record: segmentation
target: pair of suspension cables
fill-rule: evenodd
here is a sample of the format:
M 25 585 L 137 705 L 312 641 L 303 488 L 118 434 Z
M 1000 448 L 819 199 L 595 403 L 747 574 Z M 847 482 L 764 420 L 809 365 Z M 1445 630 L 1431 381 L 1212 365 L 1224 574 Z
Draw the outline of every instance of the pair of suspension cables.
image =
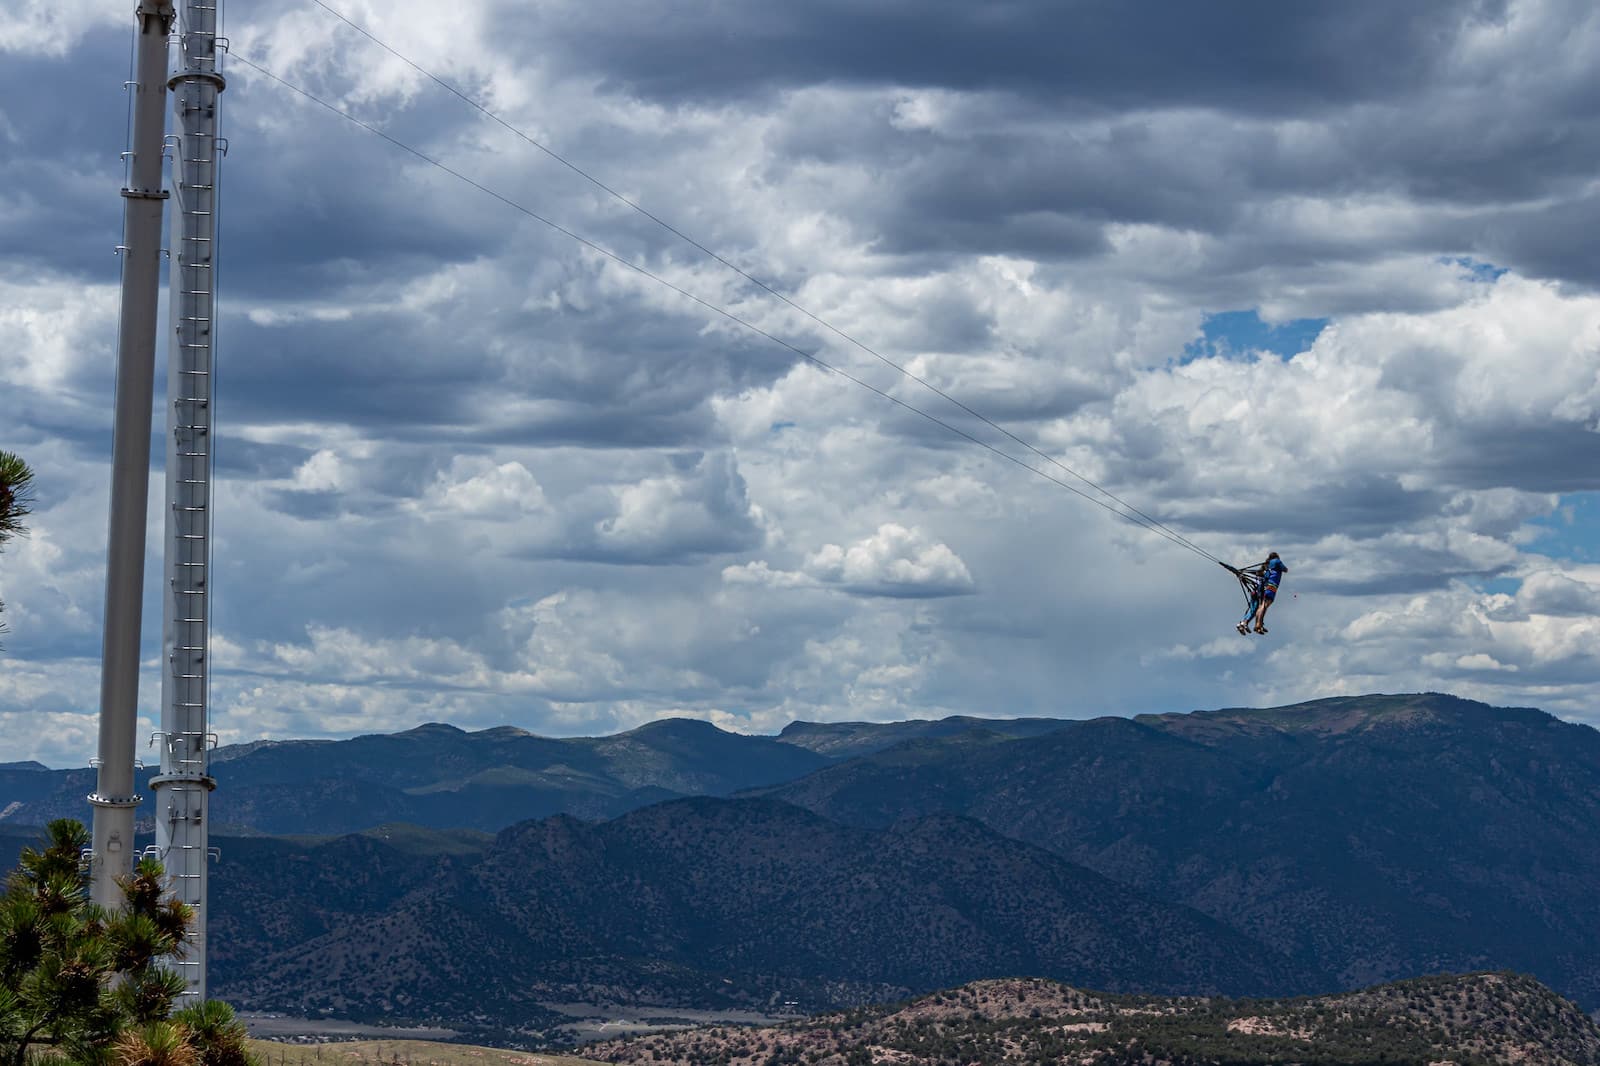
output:
M 321 0 L 311 2 L 485 117 L 651 222 L 840 339 L 892 369 L 1099 495 L 1093 495 L 1052 471 L 1036 465 L 801 348 L 720 305 L 703 298 L 487 186 L 362 119 L 234 52 L 231 58 L 264 77 L 566 237 L 833 374 L 880 397 L 1128 521 L 1229 570 L 1238 571 L 1191 540 L 911 370 L 844 331 L 623 194 L 436 75 Z

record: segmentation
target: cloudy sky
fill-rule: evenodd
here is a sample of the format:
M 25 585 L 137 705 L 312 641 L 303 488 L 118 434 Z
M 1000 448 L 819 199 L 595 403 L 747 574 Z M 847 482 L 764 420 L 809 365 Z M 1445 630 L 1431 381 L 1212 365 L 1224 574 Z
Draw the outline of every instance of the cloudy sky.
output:
M 333 7 L 521 130 L 499 126 L 315 4 L 232 5 L 221 279 L 214 721 L 223 741 L 393 731 L 428 721 L 586 735 L 685 714 L 744 731 L 774 731 L 791 720 L 1118 713 L 1280 703 L 1348 692 L 1441 690 L 1600 723 L 1600 167 L 1600 12 L 1585 0 L 1186 5 L 1097 0 L 709 2 L 341 0 Z M 83 766 L 95 748 L 124 130 L 132 0 L 26 0 L 0 30 L 0 444 L 29 458 L 40 478 L 33 534 L 0 557 L 10 628 L 0 662 L 0 758 Z M 895 362 L 1223 558 L 1246 564 L 1276 548 L 1291 567 L 1265 639 L 1232 632 L 1243 601 L 1221 568 L 803 359 L 799 348 L 1057 478 L 1062 471 L 872 356 Z M 792 345 L 755 334 L 273 83 L 240 60 L 276 73 L 476 182 Z M 544 145 L 810 311 L 787 306 L 539 150 Z M 152 524 L 143 706 L 155 729 L 160 528 Z

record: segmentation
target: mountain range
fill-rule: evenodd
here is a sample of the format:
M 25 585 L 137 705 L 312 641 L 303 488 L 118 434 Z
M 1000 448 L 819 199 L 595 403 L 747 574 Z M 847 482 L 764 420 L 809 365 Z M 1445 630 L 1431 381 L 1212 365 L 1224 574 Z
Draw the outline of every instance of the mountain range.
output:
M 1593 886 L 1600 885 L 1600 732 L 1532 710 L 1497 708 L 1443 695 L 1331 699 L 1274 710 L 1233 710 L 1081 722 L 1022 743 L 977 733 L 890 748 L 763 791 L 847 825 L 873 826 L 939 811 L 972 817 L 1005 836 L 1030 842 L 1150 895 L 1193 907 L 1327 974 L 1333 987 L 1350 987 L 1422 973 L 1508 967 L 1534 972 L 1591 1007 L 1600 1004 L 1600 912 Z
M 507 726 L 469 732 L 438 722 L 399 733 L 365 735 L 346 740 L 263 741 L 220 747 L 211 754 L 213 773 L 222 784 L 210 803 L 213 831 L 268 834 L 353 833 L 385 823 L 495 831 L 522 820 L 560 814 L 599 820 L 674 798 L 729 795 L 739 790 L 796 779 L 822 767 L 911 740 L 955 736 L 978 730 L 1023 738 L 1074 724 L 1056 719 L 989 720 L 954 716 L 943 720 L 890 723 L 792 723 L 777 737 L 734 734 L 694 719 L 663 719 L 611 737 L 548 738 Z M 0 824 L 43 825 L 55 817 L 85 817 L 85 796 L 94 789 L 95 770 L 53 770 L 32 761 L 0 764 Z M 142 827 L 153 824 L 153 800 L 147 788 L 138 815 Z
M 221 784 L 211 801 L 212 832 L 351 834 L 384 823 L 403 822 L 427 827 L 494 831 L 520 821 L 561 813 L 589 819 L 609 818 L 654 803 L 685 796 L 726 795 L 741 789 L 794 779 L 830 763 L 830 758 L 776 738 L 730 733 L 695 719 L 666 719 L 606 738 L 547 738 L 506 726 L 469 733 L 438 722 L 393 735 L 366 735 L 347 740 L 268 741 L 218 748 L 212 755 L 212 771 Z M 49 770 L 36 763 L 0 765 L 0 821 L 38 825 L 57 817 L 85 817 L 84 796 L 95 787 L 92 769 Z M 155 816 L 148 788 L 138 818 L 147 826 Z
M 1537 712 L 1427 694 L 1336 698 L 1281 708 L 1102 719 L 794 724 L 777 737 L 741 737 L 695 721 L 665 721 L 614 737 L 552 740 L 505 728 L 468 734 L 445 725 L 339 742 L 273 742 L 218 751 L 214 821 L 231 823 L 212 882 L 212 972 L 215 991 L 245 1007 L 424 1021 L 534 1039 L 556 1022 L 542 1004 L 570 1002 L 833 1006 L 866 1003 L 984 977 L 1030 975 L 1116 991 L 1245 994 L 1326 993 L 1419 974 L 1506 968 L 1529 972 L 1589 1009 L 1600 1007 L 1600 732 Z M 0 835 L 11 840 L 20 816 L 85 815 L 81 800 L 60 812 L 79 772 L 0 766 Z
M 402 1016 L 455 1026 L 474 1013 L 495 1026 L 527 1026 L 541 1002 L 633 1002 L 765 1008 L 783 999 L 810 1009 L 877 1001 L 998 973 L 1058 975 L 1113 990 L 1257 993 L 1308 986 L 1312 972 L 1190 908 L 1155 900 L 1051 854 L 952 815 L 909 818 L 880 830 L 849 828 L 774 800 L 699 798 L 656 805 L 597 825 L 562 816 L 505 829 L 480 853 L 442 853 L 414 835 L 395 846 L 374 834 L 309 846 L 247 838 L 224 846 L 229 860 L 213 874 L 212 970 L 218 987 L 252 1009 L 361 1017 Z

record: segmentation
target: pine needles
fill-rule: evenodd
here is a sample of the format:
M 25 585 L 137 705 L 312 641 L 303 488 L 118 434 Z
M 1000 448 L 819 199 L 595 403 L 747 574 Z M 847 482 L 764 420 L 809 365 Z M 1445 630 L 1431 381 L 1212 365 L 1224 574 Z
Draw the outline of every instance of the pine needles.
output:
M 19 456 L 0 449 L 0 548 L 13 536 L 27 534 L 24 521 L 31 512 L 33 479 L 33 472 Z
M 24 521 L 31 512 L 33 479 L 33 472 L 19 456 L 0 449 L 0 551 L 12 536 L 27 534 L 27 528 Z M 0 621 L 0 633 L 7 631 L 4 623 Z M 4 611 L 4 603 L 0 600 L 0 612 Z

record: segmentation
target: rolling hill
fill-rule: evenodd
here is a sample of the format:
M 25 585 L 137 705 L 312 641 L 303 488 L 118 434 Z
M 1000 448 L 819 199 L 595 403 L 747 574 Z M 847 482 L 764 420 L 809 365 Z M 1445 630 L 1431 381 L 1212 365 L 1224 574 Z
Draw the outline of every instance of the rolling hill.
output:
M 1530 978 L 1511 974 L 1484 973 L 1419 979 L 1332 996 L 1269 1000 L 1181 999 L 1103 995 L 1036 980 L 987 981 L 952 989 L 907 1004 L 824 1017 L 767 1029 L 705 1028 L 587 1046 L 582 1054 L 615 1063 L 653 1063 L 662 1066 L 758 1066 L 778 1062 L 936 1066 L 953 1062 L 1003 1066 L 1072 1063 L 1082 1066 L 1276 1066 L 1285 1062 L 1309 1066 L 1479 1066 L 1514 1063 L 1524 1066 L 1597 1066 L 1600 1062 L 1600 1026 L 1570 1003 Z

